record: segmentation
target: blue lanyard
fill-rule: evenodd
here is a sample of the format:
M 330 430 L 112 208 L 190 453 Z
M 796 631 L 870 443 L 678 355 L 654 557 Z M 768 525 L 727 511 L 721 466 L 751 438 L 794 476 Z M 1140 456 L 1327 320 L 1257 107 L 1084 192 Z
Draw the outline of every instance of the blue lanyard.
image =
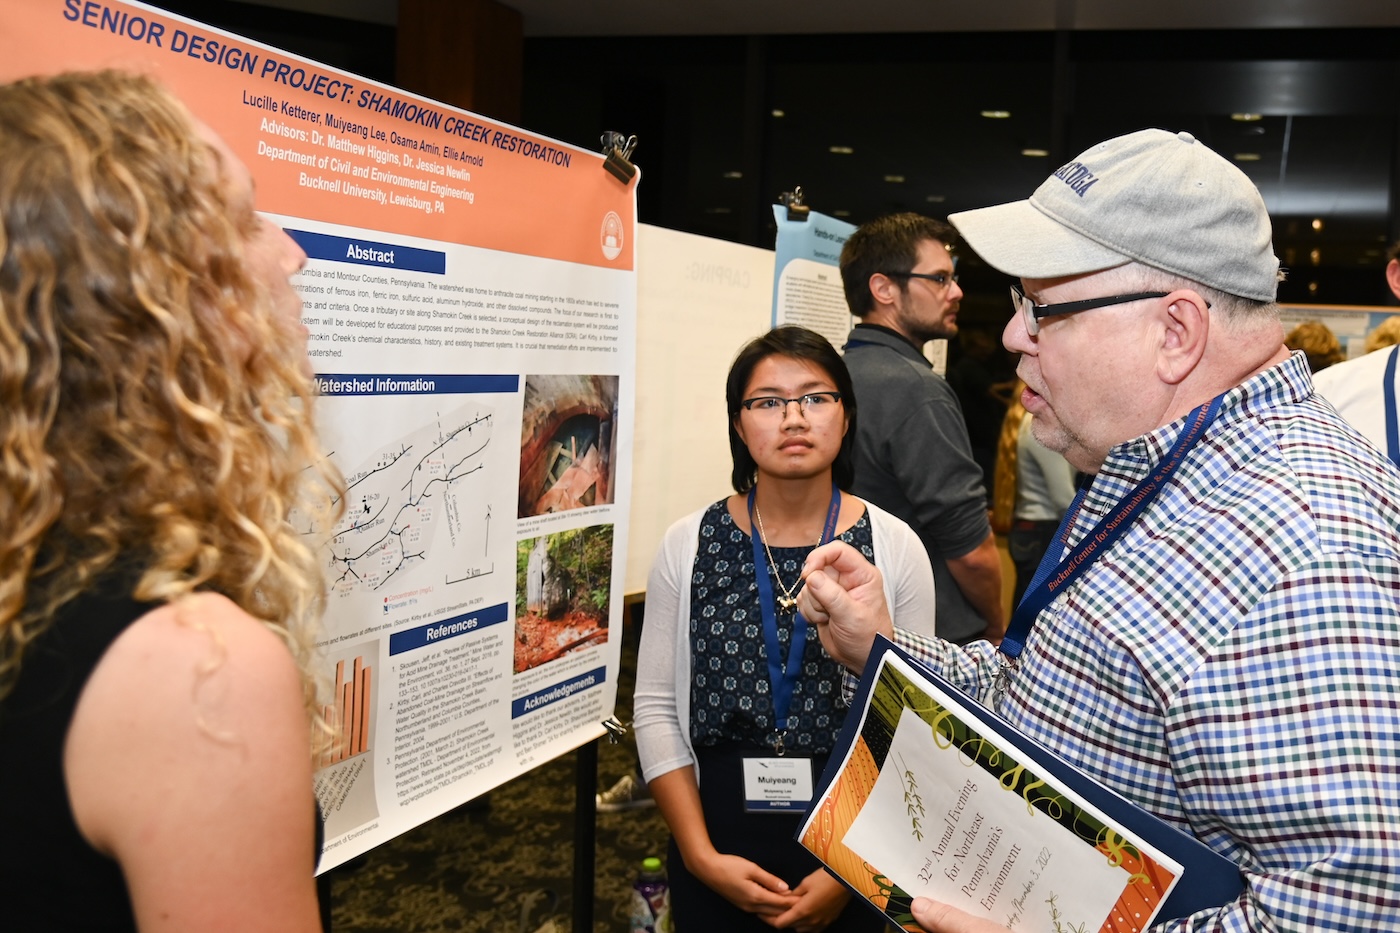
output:
M 1400 348 L 1392 348 L 1386 365 L 1383 384 L 1385 404 L 1387 452 L 1391 462 L 1400 467 L 1400 423 L 1397 419 L 1397 409 L 1395 383 L 1397 363 L 1397 354 L 1400 354 Z
M 801 669 L 808 632 L 808 623 L 800 612 L 796 612 L 786 663 L 782 659 L 778 633 L 776 608 L 766 552 L 754 518 L 756 486 L 748 493 L 748 508 L 755 574 L 758 591 L 774 710 L 778 732 L 774 746 L 780 755 L 784 752 L 783 733 L 790 728 L 789 715 L 792 698 Z M 834 537 L 841 501 L 839 488 L 833 481 L 831 501 L 819 545 L 827 543 Z
M 1041 611 L 1116 543 L 1153 501 L 1218 415 L 1223 399 L 1222 395 L 1197 409 L 1187 417 L 1184 427 L 1164 460 L 1115 506 L 1104 517 L 1062 561 L 1056 555 L 1068 545 L 1068 533 L 1083 503 L 1087 487 L 1080 490 L 1061 522 L 1051 547 L 1046 553 L 1014 614 L 999 651 L 1013 663 L 1019 658 L 1031 629 Z

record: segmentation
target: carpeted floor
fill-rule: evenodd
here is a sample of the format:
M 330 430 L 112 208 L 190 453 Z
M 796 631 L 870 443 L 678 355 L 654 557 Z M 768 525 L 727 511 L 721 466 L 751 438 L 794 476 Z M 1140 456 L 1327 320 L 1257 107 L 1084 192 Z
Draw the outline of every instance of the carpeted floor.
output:
M 576 752 L 545 764 L 473 802 L 421 826 L 331 871 L 333 932 L 375 933 L 566 933 L 572 929 L 572 875 Z M 655 807 L 596 816 L 593 933 L 626 933 L 629 891 L 645 856 L 665 857 L 667 830 Z M 603 790 L 634 766 L 631 747 L 601 742 L 598 755 L 598 786 Z M 619 683 L 619 718 L 628 721 L 635 664 L 633 626 L 628 626 Z

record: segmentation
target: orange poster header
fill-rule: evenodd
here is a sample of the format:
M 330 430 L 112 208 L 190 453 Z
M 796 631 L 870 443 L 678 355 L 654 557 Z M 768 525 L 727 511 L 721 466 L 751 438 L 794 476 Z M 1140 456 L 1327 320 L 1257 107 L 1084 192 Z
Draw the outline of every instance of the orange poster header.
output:
M 260 210 L 370 230 L 401 234 L 607 268 L 631 270 L 635 227 L 635 185 L 624 185 L 602 168 L 602 156 L 388 86 L 141 4 L 87 0 L 1 0 L 6 25 L 0 37 L 0 81 L 71 70 L 118 68 L 151 74 L 172 89 L 199 119 L 215 129 L 255 174 Z

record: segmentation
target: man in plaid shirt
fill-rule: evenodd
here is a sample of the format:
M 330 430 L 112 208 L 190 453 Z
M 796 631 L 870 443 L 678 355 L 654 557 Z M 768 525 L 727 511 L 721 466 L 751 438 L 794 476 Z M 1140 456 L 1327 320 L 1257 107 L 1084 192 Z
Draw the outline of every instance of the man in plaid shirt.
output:
M 995 268 L 1019 279 L 1003 341 L 1016 353 L 1037 438 L 1090 477 L 999 650 L 984 641 L 961 648 L 893 628 L 873 569 L 835 544 L 809 557 L 802 607 L 832 655 L 859 672 L 876 631 L 889 635 L 1013 724 L 1116 791 L 1236 862 L 1246 889 L 1235 902 L 1163 924 L 1165 930 L 1400 930 L 1400 475 L 1314 394 L 1305 358 L 1287 354 L 1274 300 L 1279 273 L 1265 203 L 1243 173 L 1187 134 L 1148 130 L 1100 143 L 1057 171 L 1027 200 L 950 216 L 971 248 Z M 926 929 L 971 933 L 1000 927 L 920 898 L 913 914 Z

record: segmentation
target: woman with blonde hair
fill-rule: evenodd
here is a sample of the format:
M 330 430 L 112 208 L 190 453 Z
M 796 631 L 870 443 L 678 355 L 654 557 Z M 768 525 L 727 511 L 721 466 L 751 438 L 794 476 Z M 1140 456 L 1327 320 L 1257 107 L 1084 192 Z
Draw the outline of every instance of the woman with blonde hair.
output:
M 318 555 L 288 516 L 304 514 L 306 527 L 326 527 L 344 484 L 321 459 L 312 428 L 313 387 L 297 295 L 289 280 L 306 258 L 283 231 L 255 213 L 248 169 L 167 92 L 149 78 L 112 72 L 26 79 L 0 88 L 0 834 L 0 879 L 6 926 L 25 930 L 207 930 L 312 931 L 321 927 L 313 878 L 319 825 L 311 786 L 315 703 L 312 651 L 325 592 Z

